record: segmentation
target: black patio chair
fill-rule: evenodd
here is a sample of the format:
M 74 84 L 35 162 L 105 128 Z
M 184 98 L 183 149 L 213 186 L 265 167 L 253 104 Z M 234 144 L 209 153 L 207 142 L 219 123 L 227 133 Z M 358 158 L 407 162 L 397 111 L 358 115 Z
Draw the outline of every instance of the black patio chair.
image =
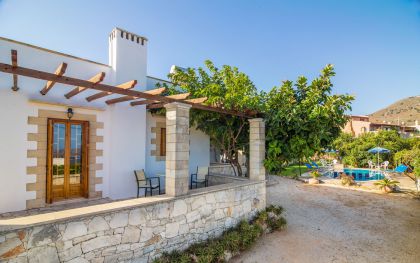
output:
M 137 197 L 139 197 L 139 190 L 141 189 L 145 189 L 145 193 L 144 195 L 146 198 L 147 194 L 147 190 L 150 190 L 150 195 L 153 196 L 153 190 L 155 189 L 159 189 L 159 195 L 161 194 L 160 179 L 159 177 L 146 177 L 146 175 L 143 169 L 141 170 L 135 170 L 134 173 L 136 178 L 137 186 Z
M 209 168 L 210 167 L 198 167 L 197 165 L 197 172 L 192 174 L 191 175 L 190 189 L 193 189 L 193 185 L 195 184 L 195 188 L 198 188 L 198 185 L 203 183 L 206 188 L 208 186 Z

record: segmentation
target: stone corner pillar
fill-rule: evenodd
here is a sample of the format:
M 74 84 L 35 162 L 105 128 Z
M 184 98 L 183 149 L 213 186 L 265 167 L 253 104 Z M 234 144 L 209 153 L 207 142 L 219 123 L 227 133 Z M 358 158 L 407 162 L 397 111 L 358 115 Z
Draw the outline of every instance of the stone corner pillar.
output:
M 255 118 L 249 120 L 250 126 L 250 144 L 249 179 L 252 180 L 264 180 L 267 178 L 265 177 L 266 173 L 265 168 L 263 162 L 265 158 L 265 121 L 261 118 Z
M 178 196 L 187 194 L 189 187 L 189 114 L 191 105 L 177 102 L 173 102 L 165 105 L 166 111 L 166 170 L 165 172 L 166 194 L 172 196 Z

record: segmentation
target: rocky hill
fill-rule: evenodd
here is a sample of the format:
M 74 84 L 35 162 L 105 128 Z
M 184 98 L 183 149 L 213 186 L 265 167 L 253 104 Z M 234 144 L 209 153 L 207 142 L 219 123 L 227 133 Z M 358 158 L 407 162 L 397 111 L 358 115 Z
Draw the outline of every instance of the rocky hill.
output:
M 392 124 L 402 124 L 406 126 L 414 125 L 414 123 L 417 119 L 420 123 L 420 96 L 413 96 L 398 101 L 392 104 L 385 108 L 371 114 L 369 116 L 370 121 L 376 123 L 390 122 Z

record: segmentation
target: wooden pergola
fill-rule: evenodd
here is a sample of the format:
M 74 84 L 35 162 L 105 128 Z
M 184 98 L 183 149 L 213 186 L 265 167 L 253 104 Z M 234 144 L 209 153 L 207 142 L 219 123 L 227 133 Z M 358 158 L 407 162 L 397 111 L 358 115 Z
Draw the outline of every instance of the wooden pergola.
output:
M 235 111 L 203 104 L 208 98 L 195 98 L 189 99 L 190 94 L 186 93 L 164 96 L 161 95 L 167 89 L 163 88 L 158 88 L 146 91 L 138 91 L 133 89 L 137 83 L 137 80 L 131 80 L 116 86 L 109 85 L 101 83 L 105 77 L 105 73 L 101 71 L 87 80 L 64 76 L 68 65 L 64 62 L 59 65 L 54 73 L 51 73 L 23 67 L 18 65 L 18 55 L 16 50 L 11 50 L 11 64 L 0 63 L 0 72 L 8 73 L 13 75 L 13 82 L 12 91 L 18 91 L 18 76 L 28 77 L 48 81 L 40 91 L 41 95 L 45 95 L 54 87 L 55 83 L 59 83 L 75 87 L 63 96 L 69 99 L 79 94 L 88 89 L 98 90 L 99 92 L 85 98 L 89 102 L 114 94 L 123 95 L 120 97 L 107 100 L 104 102 L 108 105 L 129 101 L 131 106 L 146 105 L 148 109 L 155 109 L 162 108 L 166 103 L 179 102 L 191 105 L 193 109 L 198 109 L 248 118 L 256 117 L 254 112 L 243 112 Z

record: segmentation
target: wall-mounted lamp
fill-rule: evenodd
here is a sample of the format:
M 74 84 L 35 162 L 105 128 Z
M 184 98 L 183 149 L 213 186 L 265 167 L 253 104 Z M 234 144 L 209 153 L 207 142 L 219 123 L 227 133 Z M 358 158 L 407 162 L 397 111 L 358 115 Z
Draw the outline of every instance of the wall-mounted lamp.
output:
M 69 120 L 73 117 L 74 113 L 72 108 L 68 108 L 67 111 L 67 116 Z

